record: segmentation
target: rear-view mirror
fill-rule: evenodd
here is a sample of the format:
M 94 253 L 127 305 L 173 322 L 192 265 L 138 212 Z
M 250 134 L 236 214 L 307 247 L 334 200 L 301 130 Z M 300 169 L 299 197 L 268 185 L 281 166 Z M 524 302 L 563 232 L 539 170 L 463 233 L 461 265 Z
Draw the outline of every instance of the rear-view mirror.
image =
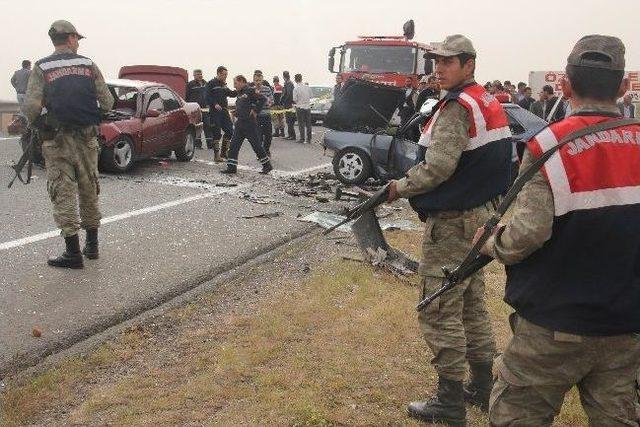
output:
M 423 104 L 420 109 L 420 115 L 424 117 L 425 117 L 431 114 L 438 101 L 430 98 L 426 100 Z
M 161 114 L 161 112 L 155 109 L 148 109 L 145 115 L 147 117 L 159 117 Z
M 330 49 L 329 55 L 328 68 L 330 72 L 334 73 L 335 58 L 335 54 L 336 48 L 334 47 Z

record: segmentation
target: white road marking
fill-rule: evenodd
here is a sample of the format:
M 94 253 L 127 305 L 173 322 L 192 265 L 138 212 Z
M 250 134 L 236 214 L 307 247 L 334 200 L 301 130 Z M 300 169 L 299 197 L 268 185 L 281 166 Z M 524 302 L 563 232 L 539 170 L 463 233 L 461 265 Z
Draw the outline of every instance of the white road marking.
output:
M 199 182 L 194 182 L 178 177 L 169 177 L 165 178 L 154 178 L 143 181 L 147 182 L 182 187 L 197 188 L 207 190 L 207 192 L 139 209 L 108 217 L 101 220 L 102 225 L 150 213 L 166 209 L 199 200 L 219 195 L 237 192 L 251 186 L 251 184 L 244 184 L 233 187 L 218 187 L 211 184 Z M 59 230 L 54 230 L 6 242 L 0 243 L 0 251 L 11 249 L 55 237 L 60 234 Z M 280 178 L 293 177 L 303 175 L 330 167 L 331 163 L 327 163 L 296 171 L 289 171 L 275 170 L 270 173 L 276 178 Z M 239 165 L 238 169 L 259 172 L 261 169 Z M 194 161 L 210 165 L 221 165 L 217 163 L 199 159 Z M 14 138 L 4 138 L 7 139 L 16 139 Z
M 5 140 L 16 140 L 20 138 L 18 137 L 0 137 L 0 141 Z
M 282 178 L 293 177 L 303 175 L 330 167 L 332 163 L 328 163 L 300 170 L 292 171 L 276 170 L 274 169 L 271 173 L 272 176 L 276 178 Z M 262 169 L 243 165 L 238 165 L 238 170 L 245 170 L 247 171 L 258 172 Z M 200 159 L 195 159 L 195 161 L 212 166 L 217 166 L 224 165 L 224 163 L 214 163 L 216 162 Z
M 101 219 L 101 225 L 110 223 L 154 212 L 166 209 L 184 204 L 203 199 L 212 197 L 223 194 L 227 194 L 239 191 L 250 186 L 250 183 L 231 188 L 214 188 L 208 192 L 163 203 L 139 209 Z M 59 230 L 54 230 L 11 241 L 0 243 L 0 251 L 22 246 L 57 236 L 60 234 Z

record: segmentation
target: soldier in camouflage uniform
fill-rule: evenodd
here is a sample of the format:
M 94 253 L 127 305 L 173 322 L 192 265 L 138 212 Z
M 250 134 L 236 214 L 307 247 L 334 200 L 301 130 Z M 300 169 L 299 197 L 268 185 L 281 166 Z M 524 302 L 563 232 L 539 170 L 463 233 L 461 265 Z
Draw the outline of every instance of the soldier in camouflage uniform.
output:
M 524 186 L 517 198 L 509 222 L 499 227 L 481 251 L 507 266 L 506 302 L 516 310 L 510 320 L 513 336 L 504 353 L 496 362 L 497 378 L 491 394 L 489 417 L 492 426 L 550 426 L 561 408 L 565 394 L 575 386 L 580 393 L 582 404 L 592 426 L 638 426 L 636 379 L 640 365 L 640 254 L 640 227 L 635 219 L 640 213 L 640 125 L 630 125 L 585 136 L 560 148 Z M 567 79 L 562 83 L 564 95 L 573 103 L 571 115 L 545 129 L 526 145 L 521 170 L 525 170 L 545 151 L 554 146 L 566 135 L 589 126 L 621 119 L 615 100 L 625 93 L 629 83 L 624 79 L 625 47 L 619 38 L 597 35 L 583 37 L 575 46 L 567 61 Z
M 389 202 L 401 197 L 407 197 L 426 225 L 419 272 L 422 277 L 421 297 L 437 290 L 443 281 L 442 266 L 455 267 L 471 247 L 470 239 L 475 232 L 474 228 L 488 219 L 493 210 L 491 201 L 508 186 L 511 151 L 507 118 L 500 104 L 474 81 L 475 51 L 470 40 L 460 35 L 448 36 L 441 48 L 435 51 L 436 74 L 443 89 L 448 90 L 448 95 L 434 108 L 435 114 L 426 125 L 420 140 L 421 149 L 419 157 L 423 161 L 410 170 L 402 180 L 390 182 Z M 424 337 L 434 356 L 432 362 L 439 376 L 437 396 L 427 402 L 412 402 L 408 408 L 409 415 L 428 421 L 440 421 L 455 425 L 465 425 L 465 398 L 474 404 L 487 409 L 491 387 L 492 365 L 496 350 L 493 333 L 485 303 L 485 292 L 482 272 L 478 272 L 422 311 L 418 318 Z M 464 390 L 463 383 L 469 362 L 472 379 Z
M 61 20 L 53 23 L 48 33 L 55 47 L 54 54 L 37 61 L 28 83 L 25 104 L 25 114 L 32 124 L 46 107 L 48 128 L 41 132 L 43 139 L 42 150 L 46 163 L 48 192 L 53 205 L 53 216 L 65 240 L 66 249 L 60 256 L 48 259 L 48 264 L 56 267 L 83 268 L 83 254 L 90 259 L 98 259 L 98 229 L 101 217 L 98 207 L 99 184 L 97 167 L 99 150 L 97 138 L 101 116 L 100 109 L 107 110 L 113 107 L 114 99 L 108 89 L 100 71 L 93 61 L 77 54 L 79 40 L 83 38 L 71 23 Z M 78 234 L 79 228 L 85 229 L 87 234 L 85 246 L 81 254 Z

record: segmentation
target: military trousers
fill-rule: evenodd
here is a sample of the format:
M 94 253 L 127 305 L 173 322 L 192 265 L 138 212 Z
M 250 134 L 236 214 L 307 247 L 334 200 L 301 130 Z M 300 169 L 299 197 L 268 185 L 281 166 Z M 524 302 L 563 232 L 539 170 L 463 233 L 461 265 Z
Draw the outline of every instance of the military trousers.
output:
M 496 380 L 491 394 L 489 417 L 492 426 L 551 426 L 555 415 L 559 414 L 565 394 L 573 387 L 577 385 L 582 405 L 589 419 L 589 425 L 598 427 L 639 426 L 636 411 L 637 398 L 636 389 L 636 376 L 640 367 L 640 334 L 632 334 L 603 337 L 591 337 L 555 332 L 536 325 L 516 315 L 511 315 L 513 336 L 504 353 L 496 362 Z
M 67 130 L 59 131 L 53 140 L 43 141 L 42 152 L 45 159 L 48 193 L 53 206 L 53 216 L 64 237 L 75 236 L 80 228 L 86 229 L 99 228 L 101 216 L 98 204 L 99 187 L 98 176 L 98 164 L 99 144 L 97 140 L 97 127 L 91 126 L 74 130 Z
M 419 323 L 427 344 L 433 354 L 431 362 L 439 375 L 448 379 L 459 381 L 464 380 L 467 369 L 466 363 L 480 363 L 492 361 L 496 353 L 495 340 L 485 302 L 485 286 L 481 270 L 433 302 L 418 315 Z M 461 261 L 471 246 L 471 242 L 477 228 L 483 225 L 491 213 L 489 206 L 484 206 L 462 213 L 456 217 L 445 219 L 437 217 L 428 217 L 422 249 L 422 257 L 419 271 L 423 279 L 421 298 L 440 289 L 444 277 L 440 267 L 446 266 L 452 269 Z

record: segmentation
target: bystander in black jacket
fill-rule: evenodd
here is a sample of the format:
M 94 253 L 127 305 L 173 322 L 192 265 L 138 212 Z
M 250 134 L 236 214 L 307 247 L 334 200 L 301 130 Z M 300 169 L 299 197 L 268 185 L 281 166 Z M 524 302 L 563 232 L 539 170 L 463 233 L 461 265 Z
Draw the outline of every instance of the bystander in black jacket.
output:
M 293 82 L 290 80 L 284 83 L 281 101 L 282 106 L 287 109 L 292 108 L 293 102 L 293 94 L 294 86 Z
M 565 110 L 564 103 L 561 101 L 558 106 L 552 117 L 550 118 L 549 122 L 555 122 L 563 119 L 565 115 Z M 546 120 L 551 112 L 551 111 L 558 100 L 558 96 L 554 96 L 547 100 L 545 109 L 544 114 L 544 119 Z
M 532 97 L 525 97 L 517 103 L 519 106 L 527 110 L 530 110 L 532 105 L 535 101 L 536 100 Z
M 228 108 L 228 97 L 233 97 L 237 96 L 237 91 L 229 89 L 226 84 L 220 80 L 216 77 L 208 82 L 206 88 L 206 104 L 212 107 L 217 104 L 224 108 Z
M 206 96 L 207 84 L 206 80 L 199 81 L 195 80 L 187 82 L 185 100 L 188 102 L 194 102 L 199 104 L 201 108 L 207 108 Z

